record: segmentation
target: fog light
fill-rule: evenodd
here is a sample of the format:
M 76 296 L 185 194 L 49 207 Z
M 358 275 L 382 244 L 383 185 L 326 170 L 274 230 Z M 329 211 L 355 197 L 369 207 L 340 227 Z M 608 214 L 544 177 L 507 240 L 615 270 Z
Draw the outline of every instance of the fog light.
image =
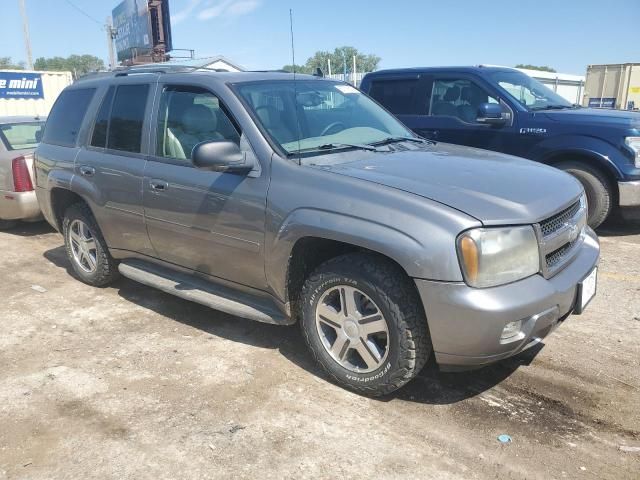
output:
M 516 337 L 520 334 L 522 325 L 522 319 L 517 321 L 509 322 L 505 326 L 501 335 L 501 340 L 507 340 L 512 339 Z

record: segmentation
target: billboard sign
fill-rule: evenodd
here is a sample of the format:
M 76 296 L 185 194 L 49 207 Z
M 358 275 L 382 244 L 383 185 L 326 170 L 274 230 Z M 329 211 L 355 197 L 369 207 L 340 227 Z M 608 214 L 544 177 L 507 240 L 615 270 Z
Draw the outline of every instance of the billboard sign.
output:
M 37 73 L 13 72 L 0 71 L 0 98 L 10 98 L 23 99 L 27 98 L 38 99 L 44 98 L 41 74 Z
M 117 55 L 119 61 L 126 60 L 132 58 L 134 48 L 139 53 L 144 53 L 152 50 L 153 47 L 151 29 L 151 24 L 147 0 L 123 0 L 112 12 L 113 24 L 117 33 L 115 39 Z

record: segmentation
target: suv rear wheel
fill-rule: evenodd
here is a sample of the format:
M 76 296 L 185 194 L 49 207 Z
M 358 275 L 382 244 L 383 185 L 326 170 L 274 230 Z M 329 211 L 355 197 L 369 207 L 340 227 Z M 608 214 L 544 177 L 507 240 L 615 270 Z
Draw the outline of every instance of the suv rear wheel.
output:
M 608 180 L 600 171 L 581 162 L 571 161 L 556 164 L 556 167 L 561 169 L 574 176 L 580 181 L 584 188 L 587 196 L 588 206 L 588 222 L 589 226 L 595 229 L 604 222 L 611 212 L 614 203 L 612 189 Z
M 425 364 L 431 352 L 431 346 L 426 320 L 420 300 L 409 278 L 397 267 L 381 257 L 368 254 L 348 254 L 328 261 L 317 268 L 304 284 L 301 301 L 301 325 L 304 337 L 314 357 L 335 382 L 356 392 L 373 396 L 388 394 L 401 387 L 417 375 Z
M 66 210 L 63 222 L 63 232 L 67 256 L 75 272 L 83 282 L 93 286 L 101 287 L 110 284 L 118 277 L 117 264 L 109 253 L 101 232 L 88 206 L 83 203 L 78 203 L 71 206 Z

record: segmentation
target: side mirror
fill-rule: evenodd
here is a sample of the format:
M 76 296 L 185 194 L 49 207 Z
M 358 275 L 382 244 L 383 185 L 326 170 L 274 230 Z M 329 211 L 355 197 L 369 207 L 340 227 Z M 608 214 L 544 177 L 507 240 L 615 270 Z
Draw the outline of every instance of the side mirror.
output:
M 496 126 L 502 126 L 506 124 L 507 120 L 506 115 L 504 114 L 502 106 L 500 104 L 492 103 L 481 103 L 478 109 L 476 122 Z
M 253 165 L 248 162 L 245 155 L 236 143 L 228 140 L 214 141 L 203 142 L 195 146 L 192 152 L 192 162 L 197 168 L 219 172 L 238 173 L 247 173 L 252 170 Z

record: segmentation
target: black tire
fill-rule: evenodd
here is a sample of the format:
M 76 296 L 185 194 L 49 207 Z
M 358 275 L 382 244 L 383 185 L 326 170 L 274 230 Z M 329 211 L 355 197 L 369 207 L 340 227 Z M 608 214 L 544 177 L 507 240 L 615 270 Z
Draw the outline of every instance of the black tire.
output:
M 76 203 L 68 208 L 64 214 L 63 225 L 63 233 L 66 253 L 75 273 L 83 282 L 96 287 L 103 287 L 108 285 L 118 278 L 119 274 L 117 267 L 117 263 L 110 254 L 101 232 L 89 207 L 84 203 Z M 83 269 L 75 257 L 72 249 L 70 233 L 70 226 L 77 220 L 83 222 L 88 228 L 95 243 L 95 271 L 89 272 Z
M 588 223 L 591 228 L 597 228 L 605 221 L 612 211 L 614 204 L 614 196 L 613 189 L 610 182 L 602 172 L 581 162 L 575 161 L 568 161 L 556 165 L 556 167 L 561 169 L 574 176 L 580 181 L 584 188 L 587 196 L 588 204 Z
M 0 219 L 0 231 L 4 231 L 9 230 L 15 227 L 17 223 L 16 221 L 8 220 L 4 220 Z
M 300 323 L 304 338 L 315 360 L 337 384 L 358 393 L 370 396 L 379 396 L 391 393 L 401 387 L 415 377 L 425 365 L 432 351 L 427 322 L 421 302 L 415 287 L 405 273 L 395 265 L 382 257 L 372 254 L 356 253 L 341 256 L 328 261 L 317 268 L 306 280 L 301 294 Z M 316 323 L 316 308 L 324 293 L 344 284 L 353 287 L 370 297 L 386 320 L 388 335 L 386 344 L 387 356 L 379 368 L 368 373 L 358 373 L 345 367 L 332 358 L 323 344 Z

